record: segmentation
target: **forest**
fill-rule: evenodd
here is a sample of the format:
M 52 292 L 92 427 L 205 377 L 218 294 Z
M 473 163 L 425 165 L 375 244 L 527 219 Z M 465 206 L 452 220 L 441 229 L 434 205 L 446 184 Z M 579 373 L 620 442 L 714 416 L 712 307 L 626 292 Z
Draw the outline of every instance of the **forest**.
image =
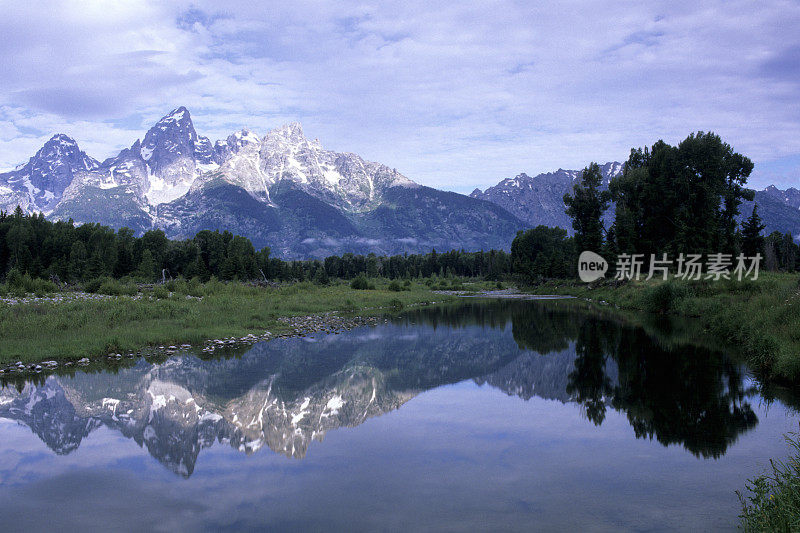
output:
M 247 238 L 234 235 L 227 231 L 201 231 L 192 239 L 180 241 L 169 240 L 161 230 L 151 230 L 138 237 L 127 227 L 117 231 L 98 224 L 75 225 L 72 221 L 49 221 L 42 214 L 26 215 L 18 208 L 13 214 L 0 213 L 0 265 L 4 265 L 2 279 L 7 280 L 23 275 L 63 284 L 78 284 L 105 278 L 128 278 L 146 283 L 179 278 L 207 281 L 213 277 L 220 280 L 259 281 L 313 281 L 325 284 L 330 279 L 352 279 L 359 276 L 401 279 L 436 276 L 478 277 L 494 281 L 511 272 L 512 258 L 507 252 L 494 250 L 474 252 L 454 250 L 442 253 L 432 250 L 429 254 L 385 256 L 344 254 L 320 260 L 284 260 L 271 256 L 269 247 L 257 250 Z

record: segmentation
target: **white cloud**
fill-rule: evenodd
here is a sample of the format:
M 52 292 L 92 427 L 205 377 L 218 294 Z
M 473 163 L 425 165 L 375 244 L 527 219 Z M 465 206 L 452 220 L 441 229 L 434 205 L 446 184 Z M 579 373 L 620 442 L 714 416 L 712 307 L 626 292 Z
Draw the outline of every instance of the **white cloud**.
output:
M 28 158 L 41 140 L 60 130 L 71 134 L 95 157 L 105 158 L 142 135 L 151 123 L 178 104 L 190 107 L 199 131 L 217 139 L 246 124 L 261 133 L 285 120 L 302 120 L 307 133 L 332 149 L 357 152 L 369 159 L 380 161 L 427 185 L 462 191 L 487 186 L 523 170 L 530 174 L 559 168 L 579 168 L 592 160 L 624 159 L 632 146 L 651 144 L 659 138 L 675 143 L 694 130 L 713 130 L 756 162 L 760 184 L 788 177 L 771 173 L 769 161 L 800 155 L 799 43 L 800 5 L 784 2 L 667 2 L 631 3 L 576 2 L 493 2 L 481 4 L 442 2 L 302 2 L 258 4 L 242 1 L 220 3 L 203 0 L 194 3 L 120 2 L 112 9 L 105 4 L 67 3 L 46 11 L 25 3 L 9 6 L 0 24 L 5 40 L 0 46 L 0 107 L 0 166 L 9 167 Z

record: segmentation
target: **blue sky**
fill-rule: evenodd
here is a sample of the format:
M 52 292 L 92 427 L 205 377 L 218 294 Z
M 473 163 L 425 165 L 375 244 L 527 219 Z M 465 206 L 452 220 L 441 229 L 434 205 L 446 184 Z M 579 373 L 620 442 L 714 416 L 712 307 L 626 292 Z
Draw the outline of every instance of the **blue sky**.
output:
M 261 133 L 288 121 L 302 121 L 306 135 L 337 151 L 350 151 L 391 166 L 420 183 L 466 193 L 524 171 L 530 175 L 559 168 L 581 168 L 591 161 L 625 160 L 631 147 L 651 144 L 660 138 L 674 144 L 694 130 L 714 131 L 756 163 L 751 185 L 800 186 L 800 3 L 793 1 L 645 2 L 529 1 L 465 2 L 276 2 L 226 1 L 101 3 L 83 0 L 74 2 L 7 2 L 0 22 L 0 168 L 7 169 L 25 161 L 54 132 L 68 133 L 93 157 L 104 159 L 141 137 L 153 122 L 180 104 L 189 107 L 199 132 L 217 140 L 246 125 Z

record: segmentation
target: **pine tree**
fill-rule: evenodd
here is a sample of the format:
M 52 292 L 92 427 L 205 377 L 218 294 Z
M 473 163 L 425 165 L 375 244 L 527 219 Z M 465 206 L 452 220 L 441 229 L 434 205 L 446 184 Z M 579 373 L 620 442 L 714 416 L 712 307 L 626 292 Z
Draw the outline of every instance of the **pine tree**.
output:
M 749 218 L 743 223 L 741 232 L 742 236 L 742 253 L 747 257 L 753 257 L 757 254 L 764 255 L 764 238 L 761 233 L 765 226 L 762 222 L 760 217 L 757 212 L 757 204 L 753 206 L 753 211 Z
M 68 278 L 73 281 L 81 281 L 84 277 L 87 259 L 87 253 L 86 248 L 83 242 L 77 239 L 71 246 L 69 257 L 69 261 L 67 267 Z
M 144 249 L 136 273 L 137 276 L 139 276 L 149 282 L 154 279 L 155 271 L 155 261 L 152 252 L 148 249 Z
M 320 285 L 328 285 L 330 282 L 329 277 L 323 265 L 317 268 L 314 278 L 314 282 Z
M 599 189 L 602 182 L 602 175 L 598 163 L 592 163 L 583 170 L 581 181 L 574 185 L 572 195 L 565 194 L 563 200 L 567 207 L 566 212 L 572 219 L 572 225 L 575 230 L 575 241 L 579 251 L 589 250 L 600 253 L 603 245 L 603 223 L 602 216 L 609 205 L 610 193 Z
M 91 256 L 88 261 L 85 275 L 86 279 L 93 279 L 101 277 L 106 274 L 105 265 L 103 258 L 99 252 L 95 251 Z
M 790 232 L 788 232 L 784 235 L 780 245 L 783 261 L 783 266 L 785 270 L 790 272 L 795 271 L 797 267 L 798 247 L 795 243 Z

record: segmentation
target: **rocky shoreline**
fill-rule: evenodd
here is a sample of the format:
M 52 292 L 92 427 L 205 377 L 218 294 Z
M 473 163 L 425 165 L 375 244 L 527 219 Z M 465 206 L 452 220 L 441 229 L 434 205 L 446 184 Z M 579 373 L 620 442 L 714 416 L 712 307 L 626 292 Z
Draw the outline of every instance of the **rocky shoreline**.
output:
M 61 304 L 82 301 L 99 301 L 119 299 L 126 299 L 134 301 L 145 299 L 154 301 L 173 298 L 173 292 L 169 292 L 167 298 L 159 298 L 140 292 L 134 295 L 113 295 L 75 291 L 65 291 L 42 296 L 38 296 L 32 293 L 28 293 L 23 296 L 6 296 L 0 297 L 0 303 L 11 306 L 18 305 L 41 304 Z M 189 300 L 202 301 L 202 297 L 187 295 L 182 297 Z
M 356 316 L 346 317 L 331 312 L 326 314 L 288 317 L 279 317 L 278 322 L 286 325 L 287 331 L 275 334 L 267 330 L 260 334 L 249 334 L 242 337 L 231 337 L 207 340 L 201 344 L 162 345 L 149 347 L 140 351 L 124 353 L 111 353 L 91 359 L 86 357 L 79 360 L 62 362 L 50 360 L 26 364 L 20 361 L 0 367 L 0 378 L 20 377 L 52 373 L 59 369 L 85 368 L 91 365 L 112 363 L 124 360 L 133 360 L 143 357 L 168 357 L 181 354 L 188 355 L 192 353 L 203 355 L 209 355 L 252 345 L 258 342 L 272 339 L 302 337 L 315 333 L 338 334 L 355 328 L 368 326 L 373 327 L 389 321 L 385 318 Z

